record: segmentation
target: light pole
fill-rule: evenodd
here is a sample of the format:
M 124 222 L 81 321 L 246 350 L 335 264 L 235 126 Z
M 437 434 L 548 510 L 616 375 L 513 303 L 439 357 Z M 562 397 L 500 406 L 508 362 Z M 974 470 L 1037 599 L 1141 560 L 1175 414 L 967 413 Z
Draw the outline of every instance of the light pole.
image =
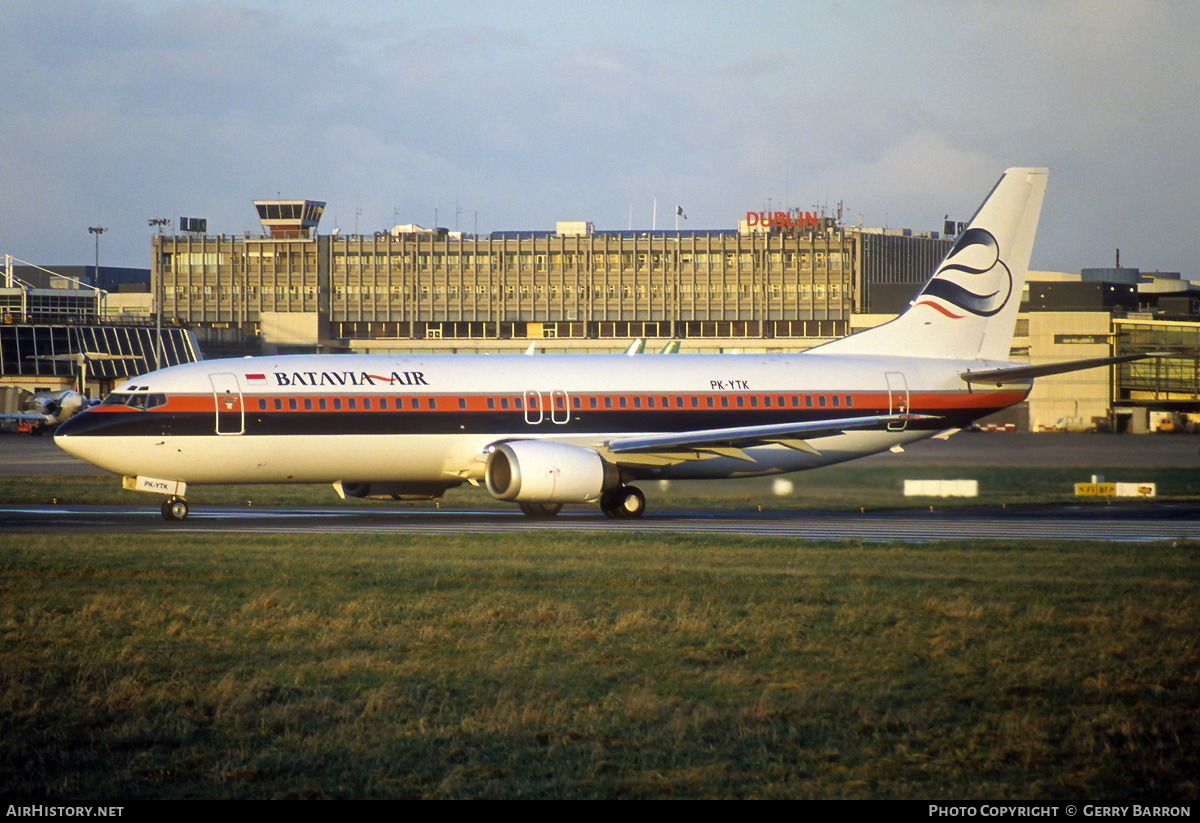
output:
M 155 352 L 155 366 L 156 370 L 162 367 L 163 351 L 162 328 L 162 289 L 161 246 L 155 249 L 155 259 L 151 261 L 155 280 L 152 288 L 156 321 Z M 164 227 L 170 224 L 170 218 L 150 218 L 148 222 L 149 226 L 156 229 L 161 238 Z
M 107 231 L 107 228 L 102 226 L 93 226 L 88 228 L 89 233 L 95 234 L 95 266 L 94 275 L 95 281 L 94 285 L 99 289 L 100 278 L 99 255 L 99 243 L 100 235 Z M 100 297 L 100 304 L 98 310 L 99 319 L 103 319 L 105 308 L 103 304 L 103 297 Z M 98 293 L 103 295 L 103 292 Z

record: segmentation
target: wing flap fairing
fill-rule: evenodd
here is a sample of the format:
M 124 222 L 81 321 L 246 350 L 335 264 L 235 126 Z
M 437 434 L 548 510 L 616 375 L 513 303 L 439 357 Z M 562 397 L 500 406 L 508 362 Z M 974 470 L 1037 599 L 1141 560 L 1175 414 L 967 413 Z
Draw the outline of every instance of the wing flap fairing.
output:
M 933 416 L 913 414 L 891 414 L 778 424 L 640 435 L 612 438 L 603 444 L 605 451 L 619 458 L 641 452 L 656 453 L 696 450 L 717 453 L 724 448 L 737 450 L 756 445 L 778 444 L 798 450 L 816 452 L 807 439 L 841 434 L 845 431 L 872 428 L 907 421 L 930 420 Z M 745 459 L 744 454 L 725 454 Z

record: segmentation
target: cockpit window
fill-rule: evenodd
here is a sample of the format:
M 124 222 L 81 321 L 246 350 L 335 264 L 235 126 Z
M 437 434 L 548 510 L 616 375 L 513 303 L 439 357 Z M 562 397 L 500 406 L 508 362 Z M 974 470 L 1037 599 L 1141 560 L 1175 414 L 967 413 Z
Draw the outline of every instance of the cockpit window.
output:
M 161 393 L 146 394 L 142 393 L 115 392 L 108 395 L 100 404 L 106 406 L 125 406 L 137 409 L 152 409 L 166 404 L 167 400 L 166 395 Z

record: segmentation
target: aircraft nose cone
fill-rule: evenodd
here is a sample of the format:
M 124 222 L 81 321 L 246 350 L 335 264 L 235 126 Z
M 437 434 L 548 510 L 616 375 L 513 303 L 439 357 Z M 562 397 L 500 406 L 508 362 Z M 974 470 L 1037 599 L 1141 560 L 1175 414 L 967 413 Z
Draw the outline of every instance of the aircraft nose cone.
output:
M 86 426 L 83 422 L 83 417 L 86 416 L 82 413 L 73 416 L 56 427 L 54 437 L 56 444 L 62 447 L 61 439 L 70 437 L 71 435 L 76 434 Z

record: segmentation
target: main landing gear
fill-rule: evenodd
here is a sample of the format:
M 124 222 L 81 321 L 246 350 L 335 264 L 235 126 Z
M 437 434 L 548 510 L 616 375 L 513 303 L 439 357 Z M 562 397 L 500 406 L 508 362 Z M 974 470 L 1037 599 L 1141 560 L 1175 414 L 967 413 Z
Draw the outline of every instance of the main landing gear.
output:
M 521 510 L 526 516 L 534 518 L 548 518 L 556 515 L 562 510 L 562 503 L 543 502 L 523 502 L 518 505 Z
M 618 519 L 630 519 L 640 517 L 646 509 L 645 496 L 641 490 L 633 486 L 621 486 L 603 493 L 600 499 L 600 508 L 607 517 Z M 521 502 L 518 507 L 527 517 L 543 519 L 553 517 L 561 511 L 563 504 L 547 502 Z M 165 507 L 163 516 L 167 516 Z
M 166 521 L 182 521 L 188 516 L 189 508 L 186 500 L 180 497 L 173 496 L 166 499 L 163 503 L 161 509 L 162 515 Z
M 630 519 L 640 517 L 646 509 L 645 495 L 635 486 L 620 486 L 606 492 L 601 496 L 600 503 L 601 510 L 608 517 L 616 519 Z

